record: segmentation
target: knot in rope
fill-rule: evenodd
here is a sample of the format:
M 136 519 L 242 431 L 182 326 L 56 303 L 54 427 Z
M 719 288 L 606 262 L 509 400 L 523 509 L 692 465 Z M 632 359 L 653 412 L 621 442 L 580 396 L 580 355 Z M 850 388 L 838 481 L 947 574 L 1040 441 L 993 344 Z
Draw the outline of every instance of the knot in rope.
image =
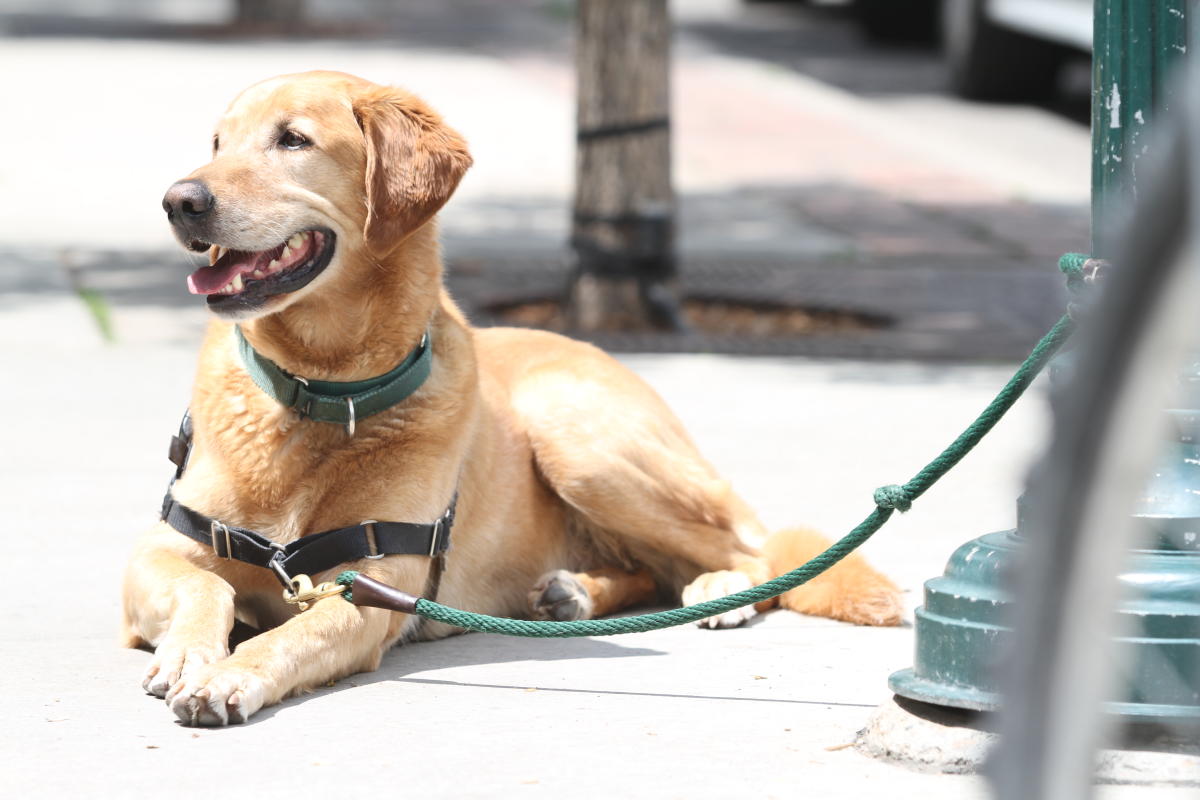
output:
M 912 503 L 912 499 L 905 488 L 899 485 L 892 484 L 877 488 L 874 492 L 873 498 L 877 507 L 885 509 L 893 509 L 903 512 L 910 510 Z
M 1104 273 L 1110 269 L 1111 265 L 1107 260 L 1091 257 L 1085 254 L 1075 253 L 1067 253 L 1059 259 L 1059 269 L 1066 276 L 1067 288 L 1073 294 L 1083 294 L 1086 289 L 1102 277 Z

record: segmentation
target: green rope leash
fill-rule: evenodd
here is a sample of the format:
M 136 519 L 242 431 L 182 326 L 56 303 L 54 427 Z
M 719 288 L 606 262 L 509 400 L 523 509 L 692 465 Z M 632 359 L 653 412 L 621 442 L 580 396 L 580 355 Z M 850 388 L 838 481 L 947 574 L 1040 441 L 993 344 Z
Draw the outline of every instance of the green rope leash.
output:
M 867 518 L 825 551 L 799 567 L 770 581 L 728 596 L 685 607 L 659 612 L 611 619 L 558 622 L 524 620 L 491 616 L 456 609 L 422 598 L 416 600 L 415 613 L 428 619 L 471 630 L 522 637 L 553 638 L 614 635 L 647 631 L 682 625 L 773 598 L 816 577 L 860 546 L 885 524 L 896 510 L 905 511 L 980 442 L 1020 397 L 1072 332 L 1075 324 L 1069 316 L 1063 316 L 1038 343 L 1005 386 L 974 421 L 944 450 L 905 484 L 880 487 L 874 494 L 875 508 Z M 1081 269 L 1087 256 L 1068 254 L 1059 261 L 1060 268 L 1067 276 L 1069 289 L 1074 292 L 1082 286 Z M 355 571 L 344 571 L 334 581 L 349 588 L 359 574 Z M 342 597 L 351 600 L 351 592 L 348 588 Z

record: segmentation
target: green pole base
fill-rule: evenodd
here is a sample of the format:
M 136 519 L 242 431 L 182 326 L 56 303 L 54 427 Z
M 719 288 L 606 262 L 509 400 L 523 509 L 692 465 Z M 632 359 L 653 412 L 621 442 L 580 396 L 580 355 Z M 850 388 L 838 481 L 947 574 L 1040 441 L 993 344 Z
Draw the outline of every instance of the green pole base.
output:
M 916 610 L 914 666 L 891 674 L 888 687 L 899 696 L 934 705 L 984 711 L 996 710 L 1000 704 L 996 677 L 1010 631 L 1007 625 L 1011 602 L 1006 577 L 1018 564 L 1023 542 L 1015 530 L 989 534 L 962 545 L 952 554 L 944 574 L 925 583 L 925 604 Z M 1200 544 L 1194 536 L 1163 535 L 1155 547 L 1135 551 L 1119 579 L 1127 593 L 1119 610 L 1127 635 L 1117 637 L 1126 664 L 1119 688 L 1105 708 L 1130 722 L 1162 722 L 1184 719 L 1200 719 Z M 1147 518 L 1161 528 L 1163 520 Z M 1184 520 L 1173 520 L 1175 529 Z

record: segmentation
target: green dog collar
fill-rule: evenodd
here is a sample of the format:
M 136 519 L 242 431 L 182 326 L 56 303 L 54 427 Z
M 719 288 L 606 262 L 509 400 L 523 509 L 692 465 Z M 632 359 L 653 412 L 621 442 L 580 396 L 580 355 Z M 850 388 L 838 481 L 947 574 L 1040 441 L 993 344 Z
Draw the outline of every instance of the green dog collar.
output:
M 297 411 L 300 415 L 317 421 L 345 425 L 349 436 L 354 434 L 356 422 L 398 404 L 418 390 L 430 374 L 432 363 L 432 352 L 428 331 L 424 334 L 420 342 L 397 367 L 385 374 L 361 381 L 343 382 L 312 380 L 291 374 L 257 352 L 246 339 L 239 326 L 235 326 L 239 352 L 246 370 L 257 386 L 274 400 Z

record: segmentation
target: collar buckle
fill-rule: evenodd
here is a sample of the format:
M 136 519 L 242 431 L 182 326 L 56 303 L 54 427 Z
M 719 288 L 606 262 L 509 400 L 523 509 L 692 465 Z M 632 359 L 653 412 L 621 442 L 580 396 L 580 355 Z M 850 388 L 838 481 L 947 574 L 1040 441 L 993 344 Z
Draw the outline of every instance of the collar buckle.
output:
M 308 390 L 309 386 L 309 381 L 305 378 L 301 376 L 284 372 L 301 386 L 295 386 L 292 395 L 292 400 L 289 404 L 296 412 L 301 419 L 309 418 L 312 401 L 312 397 L 310 393 L 305 391 L 304 401 L 302 405 L 298 402 L 302 386 L 304 390 Z

